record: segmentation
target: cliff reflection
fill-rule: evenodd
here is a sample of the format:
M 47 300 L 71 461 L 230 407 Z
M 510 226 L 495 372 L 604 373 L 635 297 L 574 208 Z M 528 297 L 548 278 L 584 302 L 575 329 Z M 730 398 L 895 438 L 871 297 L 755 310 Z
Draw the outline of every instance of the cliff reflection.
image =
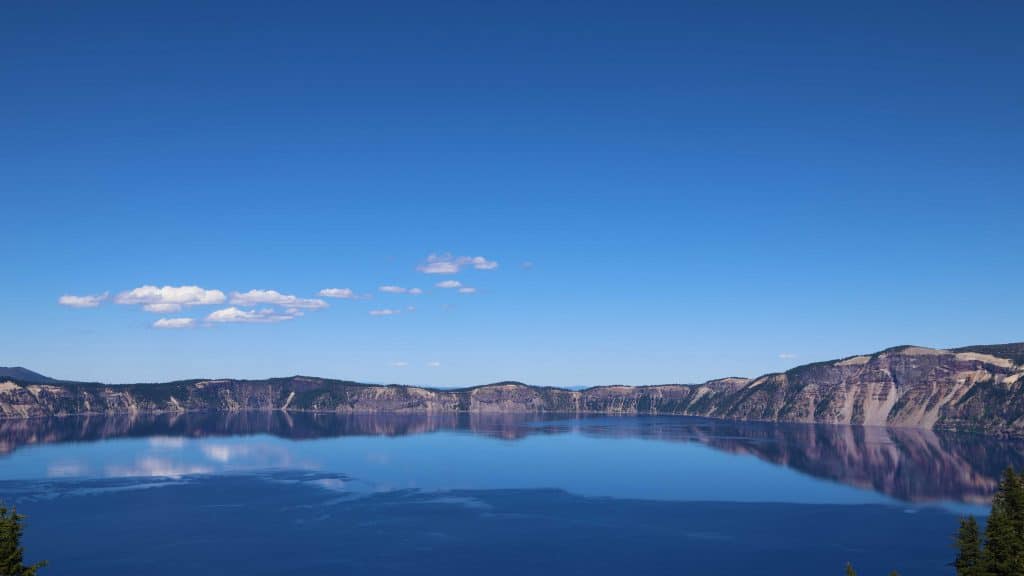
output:
M 194 438 L 266 434 L 294 440 L 348 436 L 400 436 L 449 430 L 459 430 L 506 439 L 517 439 L 539 431 L 528 427 L 527 423 L 541 421 L 542 417 L 520 414 L 420 413 L 368 413 L 342 414 L 272 411 L 247 412 L 194 412 L 175 414 L 149 414 L 0 420 L 0 454 L 7 454 L 26 445 L 71 442 L 86 442 L 117 438 L 168 437 Z M 557 420 L 562 417 L 549 416 L 547 420 Z
M 1007 465 L 1024 469 L 1024 441 L 934 432 L 919 429 L 727 422 L 685 417 L 597 417 L 569 418 L 550 415 L 440 413 L 395 414 L 384 413 L 342 414 L 343 415 L 275 412 L 200 413 L 9 420 L 0 420 L 0 454 L 7 454 L 27 445 L 140 437 L 185 438 L 267 434 L 294 440 L 365 435 L 401 436 L 442 431 L 455 431 L 513 440 L 536 434 L 578 433 L 601 438 L 637 438 L 649 440 L 698 443 L 730 453 L 746 454 L 820 478 L 875 491 L 906 501 L 950 501 L 984 503 L 994 494 L 1000 473 Z
M 735 422 L 683 418 L 678 422 L 660 418 L 646 423 L 631 424 L 625 421 L 610 425 L 582 422 L 579 428 L 582 433 L 604 437 L 621 437 L 693 442 L 731 453 L 751 455 L 772 463 L 785 466 L 813 476 L 879 492 L 898 499 L 915 502 L 942 501 L 987 503 L 996 490 L 1000 475 L 1006 467 L 1024 468 L 1024 441 L 961 434 L 941 433 L 923 429 Z

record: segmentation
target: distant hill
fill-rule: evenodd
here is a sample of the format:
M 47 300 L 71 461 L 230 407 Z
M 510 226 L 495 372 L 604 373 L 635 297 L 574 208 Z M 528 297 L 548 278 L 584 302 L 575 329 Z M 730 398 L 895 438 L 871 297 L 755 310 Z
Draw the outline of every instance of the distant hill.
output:
M 948 350 L 903 345 L 874 353 L 798 366 L 783 373 L 766 374 L 753 379 L 725 378 L 695 385 L 601 386 L 575 390 L 505 382 L 458 389 L 436 389 L 396 385 L 386 386 L 300 376 L 259 380 L 192 380 L 154 384 L 105 385 L 96 383 L 58 382 L 22 368 L 0 372 L 0 418 L 127 413 L 175 413 L 199 411 L 269 411 L 356 413 L 389 412 L 672 414 L 739 420 L 898 426 L 1024 436 L 1024 343 L 964 347 Z
M 26 382 L 47 383 L 55 383 L 59 381 L 22 367 L 0 367 L 0 379 L 9 379 Z

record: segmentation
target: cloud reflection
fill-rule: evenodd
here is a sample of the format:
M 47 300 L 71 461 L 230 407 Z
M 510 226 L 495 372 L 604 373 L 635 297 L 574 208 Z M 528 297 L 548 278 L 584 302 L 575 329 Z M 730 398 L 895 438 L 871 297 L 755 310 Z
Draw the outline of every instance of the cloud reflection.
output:
M 105 469 L 105 475 L 109 477 L 156 477 L 178 479 L 190 475 L 209 474 L 213 472 L 212 468 L 199 465 L 178 463 L 162 458 L 147 456 L 139 459 L 132 465 L 127 466 L 121 465 L 108 465 Z

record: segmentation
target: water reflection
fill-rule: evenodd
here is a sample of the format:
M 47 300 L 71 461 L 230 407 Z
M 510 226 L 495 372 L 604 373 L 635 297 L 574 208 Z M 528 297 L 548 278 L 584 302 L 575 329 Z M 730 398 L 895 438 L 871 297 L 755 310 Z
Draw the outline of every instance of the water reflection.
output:
M 154 451 L 180 449 L 185 439 L 265 434 L 295 440 L 352 436 L 404 436 L 443 431 L 463 432 L 514 441 L 534 435 L 572 433 L 608 439 L 623 438 L 700 444 L 723 452 L 750 455 L 812 476 L 871 490 L 909 502 L 946 501 L 984 503 L 994 493 L 1000 472 L 1007 466 L 1024 467 L 1024 442 L 913 429 L 729 422 L 683 417 L 607 417 L 569 418 L 550 415 L 442 413 L 402 414 L 371 413 L 346 415 L 273 412 L 242 412 L 59 418 L 0 421 L 0 453 L 9 454 L 27 445 L 73 442 L 90 442 L 119 438 L 147 438 Z M 252 454 L 257 448 L 246 444 L 206 443 L 201 446 L 207 461 L 223 464 L 244 456 L 278 467 L 299 467 L 285 450 L 269 454 Z M 155 456 L 136 463 L 135 467 L 109 471 L 116 476 L 176 476 L 210 472 L 208 467 L 173 465 Z M 49 470 L 52 477 L 81 475 L 74 463 L 59 463 Z
M 921 502 L 944 500 L 977 503 L 987 502 L 995 492 L 1000 474 L 1007 466 L 1024 467 L 1024 442 L 962 434 L 941 433 L 923 429 L 731 422 L 685 419 L 681 423 L 663 419 L 641 425 L 610 426 L 581 424 L 581 432 L 606 437 L 636 437 L 659 440 L 696 442 L 731 453 L 747 454 L 815 476 L 878 492 L 906 501 Z

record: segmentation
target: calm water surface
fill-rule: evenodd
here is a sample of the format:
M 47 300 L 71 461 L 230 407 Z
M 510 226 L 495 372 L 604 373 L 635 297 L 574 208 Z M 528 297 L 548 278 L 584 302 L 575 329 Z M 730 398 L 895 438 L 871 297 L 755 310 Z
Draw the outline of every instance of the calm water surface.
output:
M 276 412 L 116 418 L 78 418 L 0 421 L 0 497 L 29 516 L 25 543 L 31 557 L 51 560 L 47 574 L 344 574 L 526 574 L 841 574 L 847 560 L 862 574 L 950 574 L 950 536 L 961 513 L 983 514 L 1004 466 L 1024 467 L 1024 446 L 1020 442 L 902 429 L 737 423 L 678 417 L 565 417 L 454 415 L 317 415 Z

